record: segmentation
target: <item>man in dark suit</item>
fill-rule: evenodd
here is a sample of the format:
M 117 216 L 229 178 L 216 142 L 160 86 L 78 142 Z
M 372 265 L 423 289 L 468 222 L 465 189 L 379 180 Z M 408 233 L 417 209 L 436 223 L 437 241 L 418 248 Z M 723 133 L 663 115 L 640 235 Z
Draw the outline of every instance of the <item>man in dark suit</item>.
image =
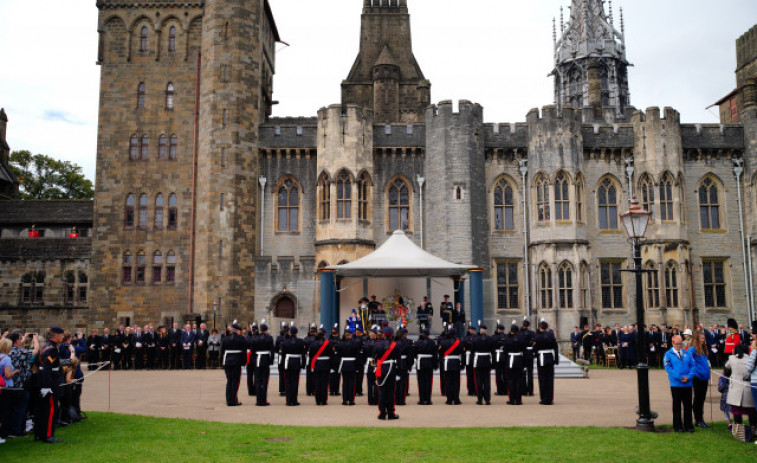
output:
M 174 322 L 172 327 L 168 330 L 168 334 L 170 355 L 170 369 L 180 369 L 180 357 L 182 352 L 181 341 L 182 331 L 178 329 L 178 323 Z
M 101 348 L 101 338 L 98 334 L 97 329 L 93 329 L 87 339 L 87 352 L 88 370 L 95 370 L 99 361 L 100 354 Z
M 570 339 L 572 351 L 572 358 L 575 363 L 580 353 L 581 343 L 581 334 L 579 330 L 578 326 L 574 326 L 574 331 L 570 334 Z
M 195 339 L 196 350 L 196 361 L 195 363 L 196 369 L 206 369 L 206 361 L 208 345 L 208 341 L 210 334 L 205 323 L 201 323 Z
M 133 335 L 132 340 L 132 349 L 134 353 L 134 366 L 135 370 L 142 370 L 144 367 L 144 363 L 146 348 L 145 338 L 141 327 L 137 326 Z
M 187 324 L 184 330 L 181 331 L 181 345 L 183 361 L 183 369 L 192 369 L 193 365 L 193 359 L 192 359 L 194 343 L 194 333 L 191 329 L 191 325 Z

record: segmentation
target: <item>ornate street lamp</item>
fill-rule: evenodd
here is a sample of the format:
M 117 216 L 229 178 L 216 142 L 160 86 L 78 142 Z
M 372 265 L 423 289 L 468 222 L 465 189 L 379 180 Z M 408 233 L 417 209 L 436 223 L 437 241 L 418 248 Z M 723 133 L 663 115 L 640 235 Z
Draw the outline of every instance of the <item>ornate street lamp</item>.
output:
M 642 276 L 645 272 L 642 268 L 641 241 L 644 238 L 651 214 L 640 206 L 635 197 L 631 202 L 630 210 L 620 215 L 627 234 L 632 244 L 634 267 L 628 271 L 635 274 L 636 292 L 636 318 L 637 322 L 636 341 L 638 393 L 639 409 L 636 430 L 654 432 L 654 422 L 650 408 L 649 387 L 649 368 L 646 358 L 646 326 L 644 320 L 644 310 Z

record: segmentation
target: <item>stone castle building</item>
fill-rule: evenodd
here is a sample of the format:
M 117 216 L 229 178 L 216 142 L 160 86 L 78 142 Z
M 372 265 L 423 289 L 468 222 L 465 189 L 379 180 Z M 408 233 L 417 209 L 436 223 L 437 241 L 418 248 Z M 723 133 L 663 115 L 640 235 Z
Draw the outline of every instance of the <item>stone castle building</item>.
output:
M 683 124 L 674 108 L 637 110 L 632 106 L 624 30 L 600 0 L 572 0 L 569 17 L 555 25 L 554 104 L 530 111 L 523 122 L 486 122 L 483 105 L 469 101 L 432 103 L 431 84 L 413 55 L 408 0 L 364 0 L 361 20 L 360 51 L 341 86 L 343 99 L 307 117 L 271 117 L 278 31 L 268 0 L 143 1 L 100 0 L 98 24 L 101 77 L 96 189 L 92 227 L 87 307 L 72 314 L 71 322 L 91 327 L 188 319 L 293 320 L 302 326 L 318 319 L 318 269 L 365 257 L 399 228 L 424 249 L 448 261 L 478 266 L 484 270 L 484 305 L 486 321 L 544 317 L 564 340 L 579 322 L 628 323 L 635 319 L 633 276 L 620 271 L 630 265 L 630 247 L 619 219 L 634 195 L 653 215 L 643 252 L 648 323 L 690 324 L 696 319 L 709 323 L 733 316 L 746 323 L 751 314 L 751 279 L 757 224 L 757 101 L 752 63 L 757 39 L 753 29 L 736 43 L 739 50 L 738 119 L 716 124 Z M 450 293 L 467 305 L 466 281 L 344 281 L 340 281 L 341 320 L 362 294 L 386 295 L 396 290 L 418 301 L 427 294 L 437 307 L 443 293 Z M 27 321 L 15 280 L 3 277 L 0 322 Z

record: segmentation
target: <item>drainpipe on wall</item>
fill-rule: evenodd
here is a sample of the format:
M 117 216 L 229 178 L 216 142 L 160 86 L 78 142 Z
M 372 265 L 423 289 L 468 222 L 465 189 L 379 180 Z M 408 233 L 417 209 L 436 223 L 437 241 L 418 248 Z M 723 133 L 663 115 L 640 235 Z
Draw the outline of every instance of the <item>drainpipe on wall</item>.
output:
M 260 196 L 261 200 L 261 215 L 260 238 L 260 248 L 259 255 L 263 256 L 264 248 L 265 219 L 265 186 L 267 181 L 266 177 L 260 176 L 259 178 L 259 182 L 261 190 Z
M 733 159 L 733 172 L 736 180 L 737 188 L 737 195 L 739 222 L 739 229 L 741 245 L 742 257 L 744 274 L 745 292 L 748 316 L 751 323 L 752 314 L 752 310 L 750 292 L 748 266 L 746 248 L 744 228 L 743 213 L 741 193 L 741 178 L 743 171 L 743 159 Z
M 629 201 L 633 201 L 634 196 L 633 185 L 633 177 L 635 169 L 633 165 L 634 161 L 632 156 L 625 159 L 626 165 L 626 172 L 628 180 L 628 185 Z
M 527 204 L 527 194 L 528 190 L 527 181 L 527 174 L 528 172 L 527 161 L 525 157 L 518 160 L 519 164 L 519 169 L 522 179 L 523 195 L 522 193 L 523 211 L 523 222 L 524 244 L 524 262 L 525 292 L 525 301 L 527 312 L 527 317 L 531 320 L 530 289 L 529 254 L 528 255 L 529 242 Z
M 420 202 L 420 246 L 422 250 L 424 241 L 423 228 L 423 189 L 425 182 L 425 178 L 420 175 L 417 175 L 417 181 L 419 186 Z
M 198 51 L 196 58 L 195 95 L 193 122 L 193 139 L 192 162 L 191 210 L 190 228 L 189 277 L 189 288 L 187 313 L 191 314 L 193 311 L 194 287 L 195 275 L 194 271 L 195 259 L 195 221 L 197 178 L 197 167 L 198 145 L 199 126 L 198 121 L 199 114 L 200 82 L 200 73 L 201 55 Z

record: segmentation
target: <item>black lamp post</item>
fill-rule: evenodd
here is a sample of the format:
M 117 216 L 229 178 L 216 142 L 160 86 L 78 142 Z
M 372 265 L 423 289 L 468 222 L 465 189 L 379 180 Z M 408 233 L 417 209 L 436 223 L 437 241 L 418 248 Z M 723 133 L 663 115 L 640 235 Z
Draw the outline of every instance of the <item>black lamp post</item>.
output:
M 651 415 L 649 392 L 649 367 L 646 360 L 646 328 L 644 320 L 644 310 L 642 276 L 644 272 L 642 268 L 641 241 L 644 238 L 651 213 L 644 210 L 635 198 L 631 202 L 630 210 L 621 215 L 622 222 L 632 243 L 634 267 L 630 271 L 635 274 L 636 292 L 636 319 L 637 329 L 636 334 L 638 397 L 639 405 L 639 417 L 636 423 L 636 430 L 654 432 L 654 422 Z

